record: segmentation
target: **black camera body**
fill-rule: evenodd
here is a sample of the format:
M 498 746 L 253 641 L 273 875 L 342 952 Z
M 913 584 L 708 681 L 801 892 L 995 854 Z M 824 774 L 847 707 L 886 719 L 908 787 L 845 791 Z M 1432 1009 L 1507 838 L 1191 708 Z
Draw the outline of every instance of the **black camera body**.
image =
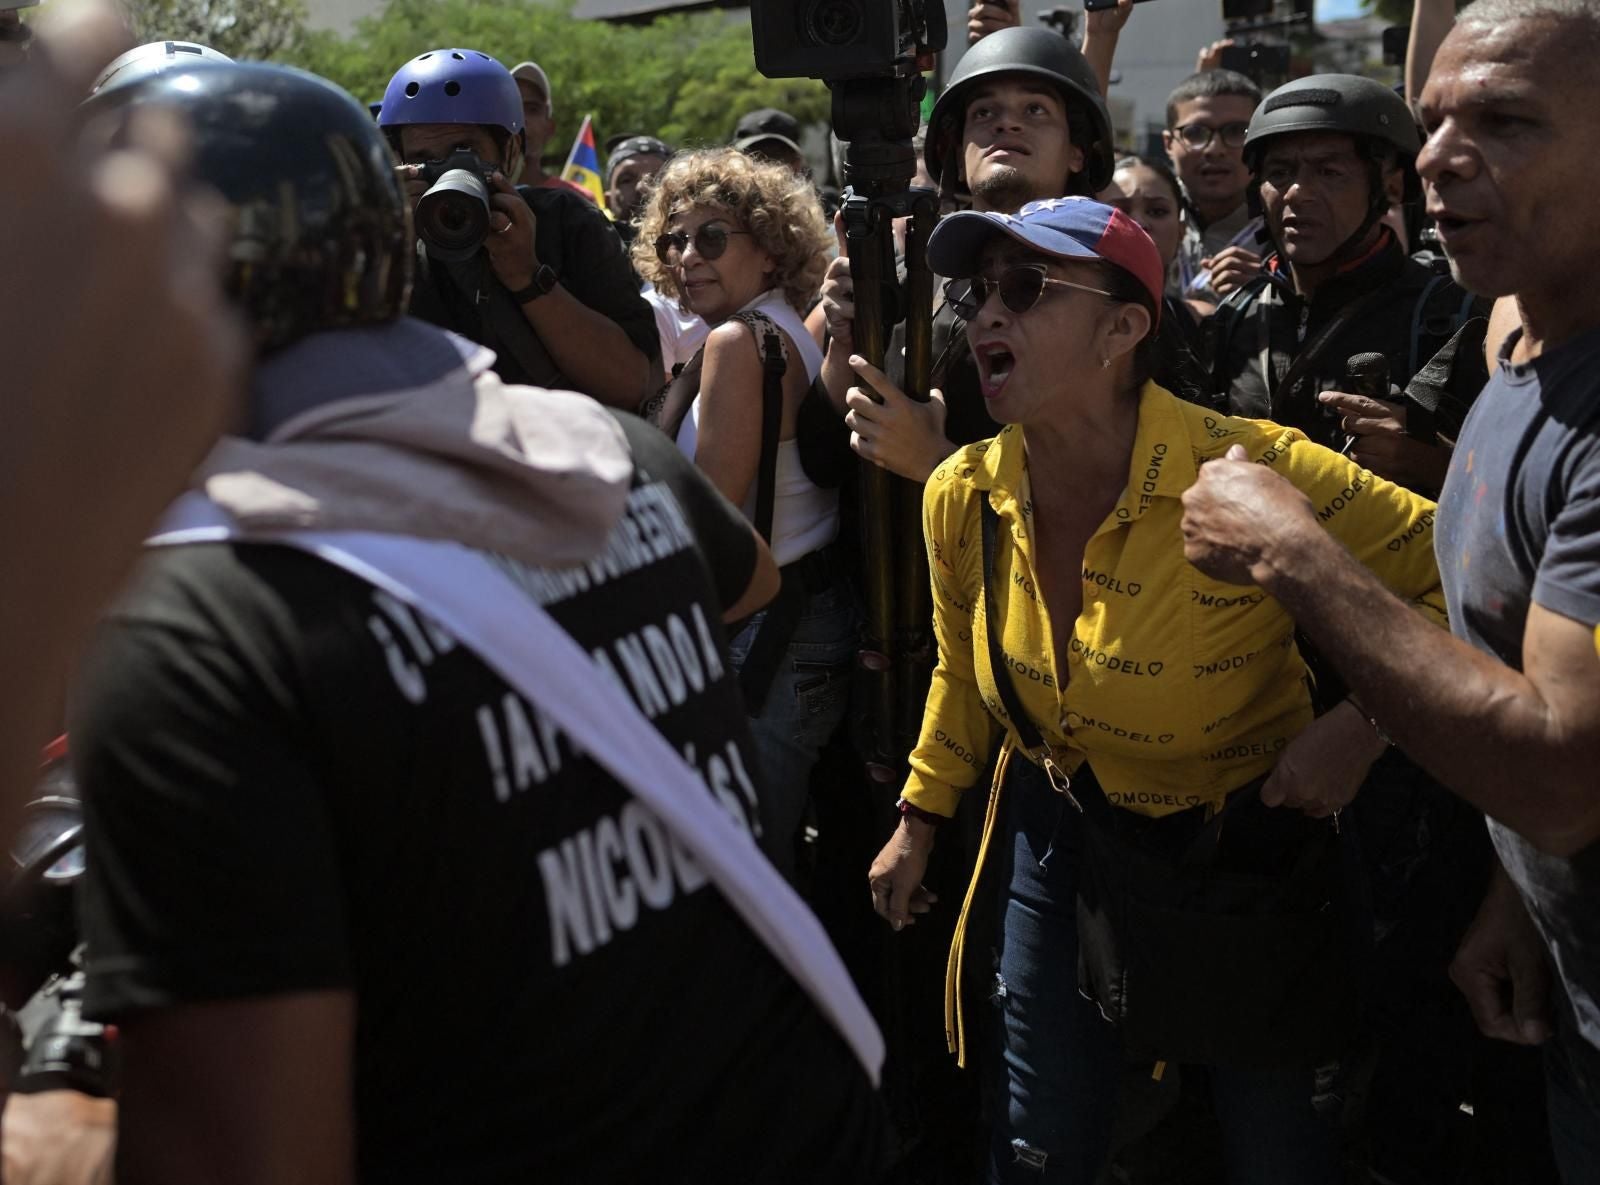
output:
M 768 78 L 812 77 L 828 82 L 907 76 L 919 71 L 918 58 L 944 47 L 947 30 L 942 0 L 753 0 L 751 11 L 754 49 L 758 71 Z
M 431 186 L 418 202 L 415 212 L 416 233 L 432 258 L 445 262 L 462 262 L 476 255 L 489 233 L 490 198 L 493 178 L 498 169 L 467 149 L 458 148 L 444 159 L 426 162 L 420 166 L 421 176 Z
M 115 1051 L 103 1026 L 83 1019 L 81 1002 L 84 983 L 75 898 L 85 867 L 82 802 L 66 760 L 65 744 L 59 741 L 51 749 L 32 800 L 25 805 L 16 838 L 8 852 L 0 849 L 0 1078 L 17 1093 L 66 1088 L 108 1098 L 115 1092 Z
M 1223 48 L 1220 62 L 1221 68 L 1245 75 L 1265 89 L 1272 89 L 1287 79 L 1292 66 L 1292 47 L 1287 44 L 1270 44 L 1255 40 Z

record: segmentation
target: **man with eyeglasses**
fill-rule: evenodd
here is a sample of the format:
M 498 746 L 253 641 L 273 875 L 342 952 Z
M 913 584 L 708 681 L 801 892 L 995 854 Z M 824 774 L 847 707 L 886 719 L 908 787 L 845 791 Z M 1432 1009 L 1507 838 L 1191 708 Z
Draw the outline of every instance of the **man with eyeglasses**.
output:
M 644 301 L 617 234 L 591 201 L 579 199 L 567 186 L 513 185 L 528 159 L 536 159 L 537 134 L 529 138 L 522 92 L 510 72 L 491 56 L 469 49 L 439 49 L 417 56 L 397 72 L 387 87 L 377 120 L 402 164 L 402 184 L 415 203 L 440 179 L 440 164 L 463 150 L 475 157 L 489 190 L 486 234 L 467 258 L 420 244 L 410 314 L 494 349 L 496 373 L 507 383 L 576 390 L 610 406 L 635 412 L 661 385 L 660 347 L 653 313 Z
M 1244 74 L 1215 68 L 1190 76 L 1170 93 L 1167 104 L 1167 129 L 1163 134 L 1163 143 L 1182 186 L 1189 226 L 1169 280 L 1174 297 L 1214 303 L 1249 279 L 1259 269 L 1261 219 L 1251 212 L 1247 199 L 1251 175 L 1242 158 L 1249 122 L 1261 98 L 1260 88 Z

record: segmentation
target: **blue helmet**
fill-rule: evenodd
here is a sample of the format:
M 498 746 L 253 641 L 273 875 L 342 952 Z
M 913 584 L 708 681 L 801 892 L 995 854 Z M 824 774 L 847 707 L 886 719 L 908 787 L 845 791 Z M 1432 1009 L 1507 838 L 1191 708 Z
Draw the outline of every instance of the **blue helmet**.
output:
M 482 125 L 499 128 L 515 137 L 525 129 L 521 95 L 513 76 L 499 61 L 478 51 L 463 49 L 443 49 L 426 52 L 403 66 L 388 83 L 378 117 L 379 126 L 387 130 L 409 125 L 430 124 Z

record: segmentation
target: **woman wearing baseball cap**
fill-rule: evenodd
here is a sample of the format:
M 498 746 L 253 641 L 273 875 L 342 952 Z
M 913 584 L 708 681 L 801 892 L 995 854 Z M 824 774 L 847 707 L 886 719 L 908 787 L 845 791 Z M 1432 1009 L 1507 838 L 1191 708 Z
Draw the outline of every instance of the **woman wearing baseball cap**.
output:
M 1165 1077 L 1168 1063 L 1199 1063 L 1217 1104 L 1230 1183 L 1330 1184 L 1341 1180 L 1338 1120 L 1313 1104 L 1317 1076 L 1344 1054 L 1355 1025 L 1354 961 L 1336 892 L 1280 933 L 1262 934 L 1253 917 L 1219 928 L 1183 910 L 1129 928 L 1129 892 L 1187 875 L 1190 857 L 1234 883 L 1282 888 L 1283 862 L 1324 872 L 1338 868 L 1337 817 L 1387 743 L 1353 704 L 1315 718 L 1291 616 L 1260 590 L 1218 584 L 1184 561 L 1180 500 L 1204 461 L 1237 450 L 1287 475 L 1319 509 L 1326 526 L 1397 591 L 1442 620 L 1442 600 L 1431 545 L 1431 504 L 1276 424 L 1228 418 L 1180 400 L 1154 382 L 1165 270 L 1152 239 L 1125 214 L 1084 197 L 1031 202 L 1014 215 L 968 212 L 945 218 L 929 241 L 929 262 L 939 274 L 971 281 L 965 318 L 986 404 L 1002 431 L 947 458 L 925 488 L 924 524 L 932 570 L 938 660 L 895 831 L 870 871 L 874 907 L 899 930 L 935 904 L 920 885 L 936 833 L 1001 743 L 974 884 L 962 909 L 947 982 L 947 1028 L 954 1052 L 968 1060 L 968 1019 L 980 1014 L 991 1181 L 1094 1182 L 1106 1156 L 1125 1055 Z M 962 972 L 980 972 L 989 1007 L 962 1007 Z M 1283 1003 L 1314 1000 L 1309 1016 Z

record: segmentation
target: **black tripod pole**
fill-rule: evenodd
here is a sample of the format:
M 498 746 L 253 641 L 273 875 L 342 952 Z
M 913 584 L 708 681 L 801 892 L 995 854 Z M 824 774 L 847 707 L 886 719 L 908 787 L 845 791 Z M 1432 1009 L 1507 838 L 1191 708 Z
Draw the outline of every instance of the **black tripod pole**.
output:
M 932 279 L 925 266 L 925 249 L 935 210 L 931 195 L 913 194 L 909 184 L 917 169 L 912 141 L 925 82 L 913 74 L 855 80 L 833 85 L 833 121 L 844 147 L 845 176 L 849 184 L 843 209 L 855 298 L 854 341 L 856 352 L 882 370 L 890 332 L 908 304 L 914 315 L 907 324 L 908 385 L 912 396 L 926 400 L 931 336 Z M 919 491 L 915 486 L 873 464 L 862 464 L 859 485 L 866 629 L 861 661 L 869 693 L 864 704 L 870 740 L 863 755 L 870 775 L 879 784 L 899 782 L 917 730 L 913 725 L 907 737 L 908 700 L 915 699 L 918 722 L 926 687 L 916 677 L 917 664 L 925 661 L 928 612 L 927 569 L 922 554 Z M 908 250 L 916 259 L 908 301 L 902 298 L 896 274 L 892 222 L 921 209 Z
M 922 529 L 922 484 L 895 478 L 894 532 L 896 589 L 894 599 L 895 637 L 895 751 L 909 755 L 919 737 L 932 662 L 931 599 L 928 563 Z M 905 390 L 908 396 L 926 403 L 931 385 L 933 292 L 935 280 L 926 259 L 927 242 L 939 213 L 936 193 L 916 189 L 910 193 L 912 219 L 906 235 Z
M 897 776 L 899 756 L 894 753 L 895 711 L 893 648 L 894 626 L 894 476 L 874 464 L 862 464 L 860 475 L 860 515 L 866 626 L 861 661 L 870 690 L 866 706 L 869 718 L 870 751 L 863 755 L 874 780 L 891 781 Z M 845 199 L 843 209 L 855 297 L 854 343 L 856 352 L 880 370 L 884 364 L 890 309 L 887 288 L 894 274 L 890 208 L 876 198 L 852 192 Z

